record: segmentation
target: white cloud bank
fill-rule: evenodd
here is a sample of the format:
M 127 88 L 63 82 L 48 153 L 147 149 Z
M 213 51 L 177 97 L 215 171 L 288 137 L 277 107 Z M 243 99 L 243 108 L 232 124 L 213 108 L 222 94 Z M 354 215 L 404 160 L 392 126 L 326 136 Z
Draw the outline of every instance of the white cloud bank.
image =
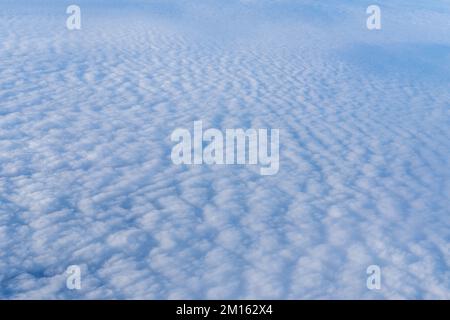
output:
M 55 2 L 24 5 L 1 0 L 0 25 L 0 298 L 27 298 L 274 298 L 450 298 L 450 202 L 449 49 L 449 11 L 442 2 L 432 1 L 422 4 L 386 1 L 382 31 L 373 33 L 365 29 L 365 9 L 358 1 L 318 3 L 314 1 L 265 2 L 254 9 L 235 3 L 219 8 L 217 2 L 154 2 L 136 4 L 117 1 L 100 5 L 82 3 L 82 31 L 65 30 L 65 7 Z M 170 159 L 170 134 L 176 127 L 190 127 L 196 119 L 213 128 L 281 128 L 280 171 L 276 176 L 263 177 L 252 167 L 174 166 Z M 82 291 L 70 291 L 65 286 L 65 269 L 72 264 L 82 267 Z M 370 292 L 366 287 L 366 268 L 375 263 L 382 269 L 382 290 Z

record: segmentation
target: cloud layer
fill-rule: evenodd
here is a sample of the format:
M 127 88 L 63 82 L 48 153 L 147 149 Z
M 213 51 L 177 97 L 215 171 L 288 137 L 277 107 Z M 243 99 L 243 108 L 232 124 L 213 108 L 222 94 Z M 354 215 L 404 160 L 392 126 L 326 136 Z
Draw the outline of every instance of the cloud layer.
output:
M 2 0 L 0 20 L 0 209 L 0 298 L 125 298 L 148 299 L 200 298 L 204 299 L 241 298 L 297 299 L 314 298 L 450 298 L 450 226 L 449 217 L 450 139 L 449 91 L 450 41 L 448 37 L 449 11 L 435 0 L 425 5 L 400 1 L 381 1 L 384 28 L 376 33 L 365 29 L 365 7 L 355 1 L 318 3 L 314 1 L 273 1 L 220 4 L 216 1 L 148 1 L 81 2 L 82 31 L 70 31 L 65 28 L 65 7 L 57 2 L 20 3 Z M 213 128 L 280 128 L 280 171 L 276 176 L 262 177 L 255 166 L 174 166 L 170 159 L 172 130 L 179 127 L 191 128 L 196 119 Z M 366 267 L 375 264 L 382 268 L 382 290 L 370 292 L 366 287 Z M 74 264 L 82 267 L 82 291 L 67 290 L 65 268 Z

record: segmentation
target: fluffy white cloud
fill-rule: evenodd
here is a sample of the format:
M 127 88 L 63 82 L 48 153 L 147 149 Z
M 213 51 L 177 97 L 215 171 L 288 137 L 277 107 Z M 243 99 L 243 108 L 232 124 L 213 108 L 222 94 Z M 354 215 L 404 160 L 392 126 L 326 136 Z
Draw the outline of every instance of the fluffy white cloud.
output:
M 449 13 L 433 0 L 425 5 L 413 3 L 403 12 L 404 2 L 388 3 L 381 33 L 365 31 L 365 9 L 354 1 L 321 4 L 316 1 L 263 1 L 248 11 L 249 4 L 183 1 L 123 1 L 87 3 L 82 1 L 82 31 L 68 31 L 65 26 L 66 11 L 54 2 L 38 1 L 31 5 L 1 0 L 0 35 L 0 280 L 0 298 L 446 298 L 450 298 L 449 209 L 450 148 L 449 103 L 450 70 L 448 28 Z M 260 176 L 255 168 L 242 166 L 215 166 L 179 167 L 170 163 L 171 133 L 177 127 L 190 127 L 196 119 L 214 128 L 281 128 L 280 173 L 270 177 Z M 366 268 L 373 263 L 382 267 L 382 290 L 375 292 L 366 289 Z M 75 264 L 82 268 L 82 291 L 66 290 L 66 267 Z

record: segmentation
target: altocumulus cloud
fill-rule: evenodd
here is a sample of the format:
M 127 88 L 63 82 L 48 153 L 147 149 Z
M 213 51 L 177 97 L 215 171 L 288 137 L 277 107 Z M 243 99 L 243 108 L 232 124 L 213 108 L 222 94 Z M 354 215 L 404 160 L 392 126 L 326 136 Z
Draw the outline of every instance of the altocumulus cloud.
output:
M 239 2 L 195 1 L 78 1 L 82 11 L 82 30 L 70 31 L 65 28 L 66 9 L 55 1 L 1 1 L 0 36 L 0 298 L 449 298 L 449 156 L 450 150 L 448 52 L 448 9 L 439 1 L 378 1 L 383 10 L 383 29 L 374 33 L 365 29 L 365 9 L 353 1 L 245 1 Z M 170 159 L 170 135 L 177 127 L 189 127 L 200 118 L 207 128 L 280 128 L 280 167 L 277 175 L 263 177 L 251 166 L 174 166 Z M 382 272 L 382 290 L 371 291 L 366 288 L 366 267 L 379 264 Z M 83 289 L 70 291 L 65 287 L 67 266 L 80 265 Z

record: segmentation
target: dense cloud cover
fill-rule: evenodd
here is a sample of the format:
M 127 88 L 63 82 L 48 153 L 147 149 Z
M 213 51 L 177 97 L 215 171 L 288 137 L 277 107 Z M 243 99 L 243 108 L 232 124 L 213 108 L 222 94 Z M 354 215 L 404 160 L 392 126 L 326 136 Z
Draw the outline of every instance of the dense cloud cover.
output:
M 377 1 L 382 9 L 382 31 L 366 30 L 366 1 L 75 1 L 82 9 L 82 31 L 66 30 L 66 3 L 59 1 L 0 1 L 0 270 L 0 298 L 163 298 L 363 298 L 450 298 L 450 162 L 450 6 L 448 1 Z M 280 128 L 280 170 L 276 176 L 261 176 L 255 166 L 173 166 L 170 135 L 177 127 L 191 128 L 196 119 L 213 128 Z M 82 290 L 67 290 L 65 269 L 72 264 L 82 267 Z M 382 289 L 370 292 L 366 286 L 366 267 L 379 264 L 382 271 Z

